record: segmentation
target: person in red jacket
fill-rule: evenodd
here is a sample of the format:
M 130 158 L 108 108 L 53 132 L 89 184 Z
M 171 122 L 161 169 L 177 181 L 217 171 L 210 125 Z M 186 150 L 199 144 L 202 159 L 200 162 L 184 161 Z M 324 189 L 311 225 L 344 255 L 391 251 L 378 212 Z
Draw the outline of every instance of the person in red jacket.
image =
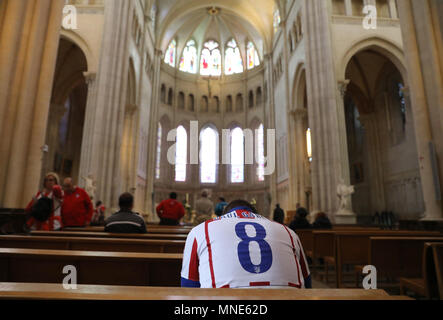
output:
M 61 213 L 64 227 L 82 227 L 89 226 L 93 213 L 93 205 L 88 194 L 81 188 L 74 186 L 73 183 L 72 178 L 66 178 L 63 183 L 64 197 Z
M 25 212 L 30 213 L 34 205 L 39 199 L 43 197 L 47 197 L 53 200 L 53 210 L 47 221 L 39 221 L 31 216 L 27 222 L 28 227 L 32 230 L 49 231 L 60 230 L 62 227 L 61 210 L 61 206 L 63 197 L 63 193 L 62 189 L 59 184 L 59 178 L 57 174 L 53 173 L 47 173 L 44 179 L 43 186 L 43 190 L 38 192 L 33 198 L 26 208 Z
M 176 200 L 178 195 L 174 192 L 172 192 L 169 199 L 163 201 L 157 206 L 156 211 L 160 219 L 160 225 L 179 225 L 179 221 L 182 219 L 185 214 L 185 210 L 183 206 L 180 202 Z

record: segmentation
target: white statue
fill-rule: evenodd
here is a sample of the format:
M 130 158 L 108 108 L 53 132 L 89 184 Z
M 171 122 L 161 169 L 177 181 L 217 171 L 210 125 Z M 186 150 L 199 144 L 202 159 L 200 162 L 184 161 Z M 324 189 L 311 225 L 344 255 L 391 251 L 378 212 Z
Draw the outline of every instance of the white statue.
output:
M 94 176 L 91 174 L 89 174 L 88 177 L 83 177 L 81 178 L 85 180 L 85 190 L 89 196 L 90 196 L 91 200 L 95 198 L 96 185 L 96 181 L 94 180 Z
M 354 186 L 349 186 L 345 184 L 344 184 L 342 180 L 338 185 L 337 188 L 337 195 L 339 199 L 339 208 L 338 213 L 341 214 L 352 214 L 352 211 L 350 211 L 349 204 L 349 200 L 352 195 L 355 191 Z

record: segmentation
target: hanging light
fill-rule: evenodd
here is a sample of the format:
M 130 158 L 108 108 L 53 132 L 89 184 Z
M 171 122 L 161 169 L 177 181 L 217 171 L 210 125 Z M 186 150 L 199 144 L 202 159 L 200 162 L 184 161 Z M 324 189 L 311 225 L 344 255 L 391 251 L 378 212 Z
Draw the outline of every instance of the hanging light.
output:
M 312 152 L 311 135 L 311 130 L 309 127 L 306 132 L 307 151 L 307 155 L 310 163 L 311 161 L 312 163 Z

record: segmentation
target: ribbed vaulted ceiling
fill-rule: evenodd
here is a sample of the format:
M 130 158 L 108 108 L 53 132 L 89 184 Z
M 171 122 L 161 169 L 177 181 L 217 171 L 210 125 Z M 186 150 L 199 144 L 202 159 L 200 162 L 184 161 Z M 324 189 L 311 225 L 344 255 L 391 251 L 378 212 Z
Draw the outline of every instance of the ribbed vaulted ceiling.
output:
M 262 60 L 264 53 L 268 51 L 272 44 L 273 30 L 273 14 L 277 2 L 273 0 L 216 0 L 212 1 L 198 0 L 158 0 L 156 4 L 157 10 L 157 46 L 165 51 L 172 39 L 177 39 L 178 53 L 182 52 L 188 40 L 193 39 L 197 42 L 199 54 L 203 45 L 207 40 L 215 40 L 224 46 L 231 38 L 235 39 L 241 50 L 241 54 L 245 58 L 245 44 L 247 40 L 252 41 L 256 47 Z M 211 8 L 215 8 L 214 13 Z

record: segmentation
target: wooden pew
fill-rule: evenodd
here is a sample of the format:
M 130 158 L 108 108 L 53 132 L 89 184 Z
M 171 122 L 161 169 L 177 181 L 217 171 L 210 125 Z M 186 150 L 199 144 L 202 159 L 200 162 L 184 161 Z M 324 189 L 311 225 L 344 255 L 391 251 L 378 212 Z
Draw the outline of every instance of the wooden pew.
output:
M 56 283 L 61 284 L 66 276 L 63 272 L 64 267 L 70 265 L 75 266 L 77 270 L 77 284 L 110 285 L 149 286 L 180 286 L 180 275 L 182 259 L 182 254 L 156 253 L 132 253 L 55 250 L 11 249 L 0 248 L 0 282 Z
M 179 301 L 202 300 L 231 300 L 235 301 L 252 300 L 258 301 L 267 300 L 376 300 L 412 300 L 411 298 L 398 296 L 389 296 L 384 290 L 372 290 L 350 289 L 343 290 L 321 289 L 300 290 L 296 289 L 205 289 L 179 288 L 153 287 L 110 286 L 94 285 L 78 285 L 77 290 L 65 290 L 61 284 L 6 283 L 0 283 L 0 299 L 46 299 L 79 300 L 172 300 Z
M 443 300 L 443 244 L 441 243 L 431 243 L 427 245 L 432 248 L 433 258 L 435 269 L 438 286 L 440 300 Z
M 352 265 L 363 266 L 369 264 L 370 240 L 370 237 L 378 236 L 393 237 L 438 237 L 443 235 L 438 232 L 422 231 L 400 231 L 378 230 L 371 231 L 334 231 L 336 253 L 335 258 L 336 282 L 338 288 L 342 288 L 342 267 L 345 265 Z
M 186 240 L 187 235 L 181 234 L 123 234 L 114 233 L 96 232 L 86 232 L 64 231 L 32 231 L 31 234 L 33 236 L 45 236 L 66 237 L 70 237 L 107 238 L 121 238 L 144 239 L 171 240 Z
M 155 227 L 149 226 L 148 225 L 147 230 L 149 234 L 183 234 L 187 235 L 190 231 L 192 229 L 186 228 L 179 228 L 175 227 L 161 228 L 157 226 Z M 66 227 L 68 228 L 63 228 L 63 231 L 72 232 L 104 232 L 104 227 L 71 227 Z
M 296 233 L 299 237 L 305 253 L 307 256 L 312 258 L 313 250 L 313 229 L 301 229 L 296 231 Z
M 0 248 L 15 248 L 38 249 L 72 250 L 97 251 L 130 252 L 159 253 L 183 253 L 185 244 L 185 240 L 173 240 L 131 239 L 122 238 L 118 239 L 114 238 L 94 238 L 72 237 L 52 237 L 30 236 L 0 236 Z
M 325 275 L 326 283 L 328 283 L 329 277 L 329 265 L 335 265 L 335 251 L 336 253 L 334 237 L 335 231 L 331 230 L 314 231 L 314 229 L 313 233 L 312 257 L 314 261 L 320 258 L 324 260 L 324 271 Z
M 404 293 L 406 288 L 412 289 L 416 292 L 429 299 L 436 295 L 433 289 L 427 285 L 428 279 L 435 272 L 429 272 L 429 268 L 433 265 L 432 255 L 426 248 L 426 242 L 430 241 L 443 242 L 443 237 L 429 238 L 431 237 L 370 237 L 370 247 L 369 260 L 368 264 L 373 265 L 377 268 L 377 274 L 388 276 L 399 282 L 401 295 Z

